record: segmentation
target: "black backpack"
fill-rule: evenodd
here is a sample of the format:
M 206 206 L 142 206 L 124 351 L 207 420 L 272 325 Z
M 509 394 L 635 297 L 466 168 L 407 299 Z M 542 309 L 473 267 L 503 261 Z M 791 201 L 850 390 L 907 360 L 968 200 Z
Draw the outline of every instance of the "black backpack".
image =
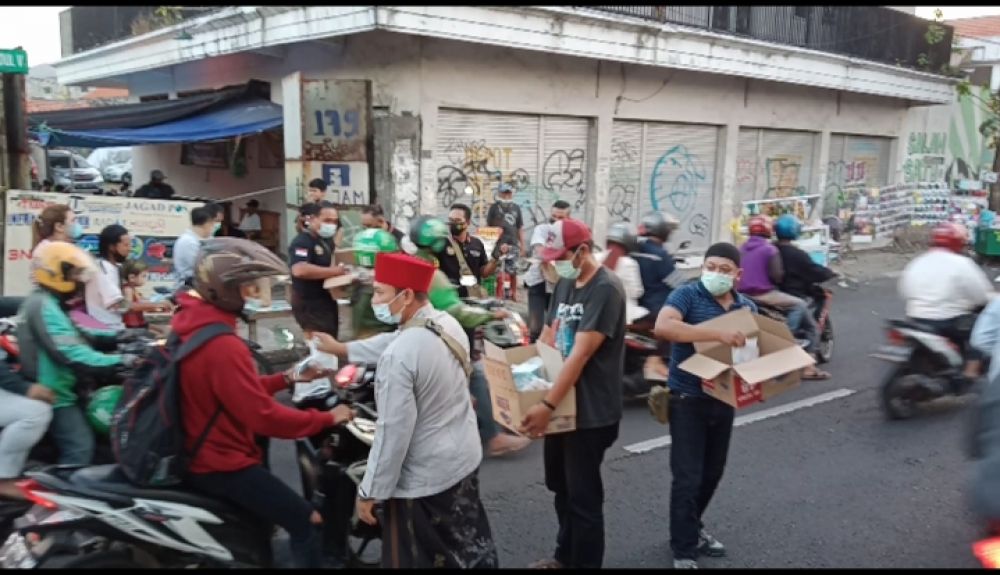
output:
M 215 337 L 234 333 L 230 326 L 220 323 L 214 323 L 200 329 L 183 345 L 176 333 L 172 333 L 165 344 L 150 349 L 132 375 L 125 381 L 122 399 L 112 418 L 110 438 L 115 458 L 127 478 L 136 485 L 147 487 L 166 487 L 178 485 L 185 477 L 189 462 L 194 459 L 222 411 L 221 404 L 198 438 L 190 454 L 184 452 L 185 436 L 181 411 L 181 383 L 179 379 L 179 364 L 185 357 Z

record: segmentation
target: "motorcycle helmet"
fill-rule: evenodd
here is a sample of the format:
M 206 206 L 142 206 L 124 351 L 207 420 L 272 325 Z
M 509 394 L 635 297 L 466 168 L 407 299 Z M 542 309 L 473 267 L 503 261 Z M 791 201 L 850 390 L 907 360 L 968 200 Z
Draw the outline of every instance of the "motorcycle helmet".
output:
M 399 251 L 399 247 L 395 238 L 391 233 L 382 229 L 366 229 L 356 235 L 353 243 L 354 255 L 354 260 L 357 265 L 368 268 L 373 268 L 375 264 L 375 258 L 378 253 L 390 253 Z
M 766 238 L 770 238 L 773 234 L 773 225 L 770 217 L 762 215 L 751 216 L 748 222 L 748 229 L 750 236 L 757 236 Z
M 774 226 L 774 231 L 777 238 L 781 240 L 795 240 L 800 236 L 802 227 L 800 222 L 797 217 L 792 214 L 784 214 L 777 219 Z
M 266 248 L 255 242 L 240 238 L 222 237 L 204 240 L 194 267 L 193 286 L 196 292 L 207 302 L 223 310 L 236 314 L 241 312 L 245 303 L 240 291 L 241 286 L 262 278 L 288 275 L 288 265 Z
M 411 222 L 410 229 L 410 240 L 419 248 L 425 248 L 429 249 L 433 252 L 439 252 L 444 249 L 449 236 L 449 232 L 447 224 L 439 218 L 432 216 L 419 216 Z
M 95 391 L 92 395 L 86 407 L 86 417 L 92 428 L 98 433 L 105 436 L 109 433 L 112 417 L 116 410 L 121 400 L 124 388 L 120 385 L 112 385 L 103 387 Z
M 934 228 L 931 235 L 931 246 L 947 249 L 960 254 L 965 248 L 968 242 L 968 233 L 966 227 L 952 222 L 943 222 Z
M 64 299 L 77 293 L 91 277 L 95 275 L 96 270 L 93 259 L 88 253 L 76 245 L 65 242 L 52 241 L 40 248 L 36 255 L 37 264 L 33 274 L 35 280 L 39 286 Z
M 641 221 L 639 228 L 639 235 L 643 237 L 654 237 L 666 242 L 669 238 L 670 234 L 679 227 L 679 220 L 671 214 L 659 212 L 651 212 L 644 216 Z
M 612 225 L 609 229 L 606 238 L 606 242 L 613 242 L 623 246 L 627 252 L 634 252 L 638 247 L 636 235 L 629 224 L 625 222 L 619 222 Z

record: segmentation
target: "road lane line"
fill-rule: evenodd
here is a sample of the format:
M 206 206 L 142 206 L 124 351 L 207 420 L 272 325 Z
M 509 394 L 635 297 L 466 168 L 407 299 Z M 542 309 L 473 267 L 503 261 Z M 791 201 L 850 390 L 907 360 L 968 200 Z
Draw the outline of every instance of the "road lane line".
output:
M 786 404 L 770 408 L 735 418 L 734 427 L 742 426 L 789 413 L 800 409 L 814 406 L 819 404 L 846 397 L 856 393 L 856 390 L 842 388 L 837 390 Z M 652 450 L 668 446 L 672 443 L 670 434 L 644 441 L 626 446 L 622 449 L 634 454 L 646 453 Z

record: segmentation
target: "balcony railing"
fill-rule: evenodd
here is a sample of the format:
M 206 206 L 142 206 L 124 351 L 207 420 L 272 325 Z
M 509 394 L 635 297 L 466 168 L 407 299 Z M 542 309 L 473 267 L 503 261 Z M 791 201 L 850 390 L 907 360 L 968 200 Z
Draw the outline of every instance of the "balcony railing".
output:
M 170 13 L 167 18 L 157 12 L 158 6 L 75 6 L 61 13 L 62 56 L 65 57 L 139 35 L 150 31 L 226 8 L 226 6 L 194 7 L 170 7 Z
M 893 9 L 877 6 L 589 6 L 585 8 L 664 23 L 677 24 L 786 45 L 822 51 L 935 73 L 947 73 L 952 46 L 953 28 Z

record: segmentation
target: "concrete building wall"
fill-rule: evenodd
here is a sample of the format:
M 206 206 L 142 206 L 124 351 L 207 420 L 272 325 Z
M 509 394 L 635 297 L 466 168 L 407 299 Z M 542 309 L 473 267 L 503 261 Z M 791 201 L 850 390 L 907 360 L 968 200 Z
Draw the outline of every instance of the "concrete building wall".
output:
M 435 210 L 439 182 L 436 177 L 439 109 L 584 117 L 590 119 L 593 131 L 586 152 L 586 213 L 600 236 L 609 221 L 608 207 L 614 123 L 622 120 L 711 125 L 719 128 L 714 189 L 712 237 L 724 237 L 730 215 L 738 210 L 735 194 L 737 138 L 741 127 L 814 132 L 816 136 L 811 155 L 813 168 L 807 181 L 798 184 L 811 192 L 824 189 L 831 133 L 901 138 L 920 127 L 922 108 L 911 108 L 901 100 L 733 77 L 624 64 L 376 31 L 330 41 L 290 45 L 267 55 L 248 53 L 180 65 L 166 72 L 158 72 L 156 85 L 134 82 L 129 85 L 133 95 L 212 88 L 257 79 L 272 82 L 272 98 L 280 103 L 280 78 L 300 69 L 305 77 L 373 80 L 373 106 L 394 117 L 407 112 L 420 119 L 420 150 L 400 151 L 408 170 L 419 169 L 420 212 Z M 221 196 L 282 184 L 279 174 L 236 180 L 224 173 L 176 166 L 179 150 L 162 147 L 152 152 L 139 151 L 136 155 L 138 175 L 160 166 L 174 179 L 199 188 L 204 195 Z M 905 159 L 896 145 L 890 159 L 894 173 L 901 175 Z

